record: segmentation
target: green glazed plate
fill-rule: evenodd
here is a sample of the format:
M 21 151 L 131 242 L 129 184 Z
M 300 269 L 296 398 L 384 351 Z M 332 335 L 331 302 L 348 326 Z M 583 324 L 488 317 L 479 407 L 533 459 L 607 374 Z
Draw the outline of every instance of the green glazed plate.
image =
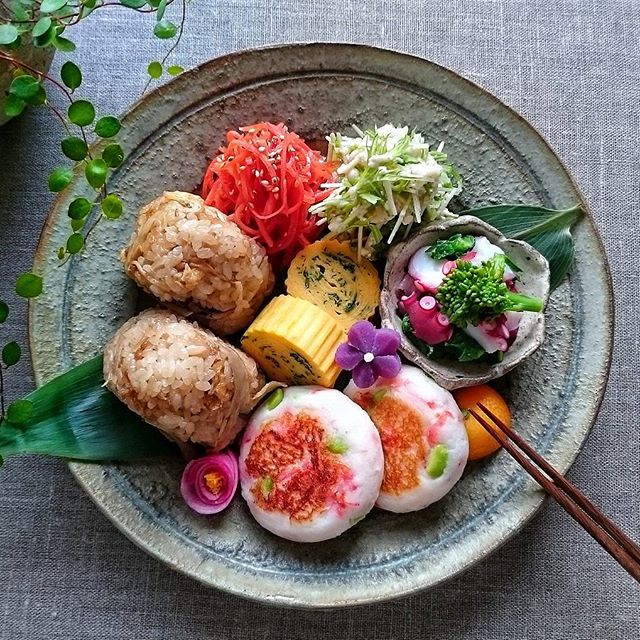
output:
M 284 122 L 308 139 L 319 141 L 332 130 L 348 131 L 352 122 L 364 127 L 391 122 L 415 126 L 434 142 L 445 141 L 445 149 L 464 177 L 463 207 L 502 202 L 536 203 L 564 209 L 583 200 L 565 168 L 538 133 L 518 115 L 475 84 L 434 63 L 397 53 L 359 45 L 307 44 L 248 51 L 216 59 L 182 75 L 145 97 L 126 114 L 121 136 L 128 157 L 114 176 L 110 185 L 126 202 L 126 214 L 120 221 L 100 223 L 85 253 L 59 267 L 56 253 L 68 234 L 66 211 L 71 198 L 84 193 L 80 179 L 57 200 L 45 225 L 34 268 L 46 276 L 47 292 L 30 306 L 31 351 L 38 384 L 99 352 L 116 328 L 136 311 L 140 295 L 119 266 L 118 253 L 133 228 L 136 209 L 165 190 L 195 190 L 226 130 L 264 119 Z M 435 585 L 479 562 L 519 530 L 543 503 L 544 494 L 503 451 L 485 462 L 471 464 L 453 491 L 432 508 L 402 516 L 377 510 L 335 541 L 304 546 L 278 539 L 256 525 L 239 495 L 222 516 L 200 517 L 189 510 L 179 496 L 180 461 L 114 465 L 70 464 L 71 471 L 88 494 L 119 529 L 149 553 L 201 582 L 239 595 L 278 605 L 328 607 L 386 600 Z M 610 360 L 613 322 L 611 282 L 602 243 L 589 215 L 575 229 L 576 258 L 569 278 L 550 297 L 545 345 L 499 384 L 512 406 L 516 428 L 560 470 L 567 471 L 594 422 L 606 383 Z

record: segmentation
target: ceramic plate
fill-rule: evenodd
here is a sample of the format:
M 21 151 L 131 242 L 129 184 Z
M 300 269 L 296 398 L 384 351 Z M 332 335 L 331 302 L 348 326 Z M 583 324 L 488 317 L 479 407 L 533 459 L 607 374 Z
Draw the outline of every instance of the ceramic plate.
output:
M 56 201 L 44 231 L 34 269 L 46 275 L 47 291 L 31 306 L 31 350 L 38 384 L 99 352 L 113 331 L 136 311 L 140 294 L 121 269 L 117 255 L 133 228 L 136 209 L 165 190 L 196 190 L 206 165 L 228 129 L 264 119 L 284 122 L 308 139 L 321 140 L 330 130 L 349 131 L 350 122 L 365 126 L 390 122 L 414 125 L 433 141 L 446 140 L 446 150 L 465 178 L 462 206 L 507 202 L 539 203 L 559 209 L 582 200 L 565 168 L 543 140 L 522 118 L 476 85 L 435 64 L 398 53 L 357 45 L 309 44 L 249 51 L 213 60 L 181 76 L 147 96 L 127 113 L 120 136 L 129 156 L 110 184 L 124 198 L 128 212 L 119 222 L 99 224 L 87 252 L 58 267 L 56 252 L 67 236 L 67 208 L 70 198 L 83 192 L 81 181 Z M 303 546 L 278 539 L 256 525 L 239 495 L 222 517 L 199 517 L 188 509 L 179 496 L 180 461 L 109 465 L 70 464 L 70 468 L 84 489 L 118 528 L 149 553 L 201 582 L 239 595 L 281 605 L 327 607 L 386 600 L 435 585 L 481 560 L 522 527 L 543 502 L 543 494 L 505 454 L 501 453 L 484 462 L 472 464 L 454 490 L 432 508 L 403 516 L 377 511 L 335 541 Z M 545 346 L 499 384 L 511 404 L 517 429 L 562 472 L 569 468 L 595 419 L 606 382 L 610 358 L 613 317 L 610 278 L 602 245 L 590 216 L 575 228 L 576 259 L 569 278 L 550 298 Z

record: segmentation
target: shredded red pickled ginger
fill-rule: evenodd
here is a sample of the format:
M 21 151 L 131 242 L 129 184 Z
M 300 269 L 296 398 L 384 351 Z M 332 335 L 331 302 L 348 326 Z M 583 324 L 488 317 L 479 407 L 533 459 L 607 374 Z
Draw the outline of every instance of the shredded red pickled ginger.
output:
M 311 149 L 302 138 L 282 124 L 262 122 L 227 133 L 227 143 L 206 170 L 203 183 L 202 196 L 207 204 L 215 207 L 230 217 L 245 233 L 259 241 L 265 248 L 275 269 L 285 269 L 299 250 L 317 238 L 320 230 L 315 216 L 309 214 L 309 207 L 327 196 L 330 191 L 320 189 L 320 185 L 332 179 L 332 166 L 316 151 Z

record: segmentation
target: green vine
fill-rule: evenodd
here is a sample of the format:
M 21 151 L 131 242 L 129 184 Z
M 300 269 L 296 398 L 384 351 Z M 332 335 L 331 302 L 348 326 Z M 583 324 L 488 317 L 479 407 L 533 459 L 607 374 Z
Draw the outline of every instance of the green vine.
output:
M 98 116 L 98 111 L 92 102 L 78 95 L 84 81 L 81 69 L 73 61 L 66 61 L 61 67 L 59 77 L 40 71 L 19 58 L 19 47 L 29 43 L 40 49 L 54 48 L 63 53 L 75 52 L 77 46 L 68 36 L 68 30 L 96 11 L 116 6 L 124 7 L 142 14 L 155 14 L 153 33 L 159 40 L 174 40 L 162 60 L 151 62 L 148 67 L 149 78 L 143 92 L 147 90 L 151 82 L 166 73 L 172 77 L 184 71 L 179 65 L 167 65 L 167 61 L 181 41 L 185 25 L 187 0 L 177 0 L 181 8 L 178 25 L 166 18 L 167 9 L 175 0 L 0 0 L 0 58 L 13 70 L 13 79 L 1 108 L 8 117 L 17 117 L 28 107 L 46 107 L 60 123 L 64 132 L 60 145 L 62 153 L 71 162 L 54 168 L 48 177 L 48 188 L 53 193 L 63 192 L 69 188 L 76 173 L 82 175 L 85 183 L 95 195 L 90 198 L 76 195 L 68 207 L 69 234 L 64 245 L 58 248 L 58 257 L 61 263 L 85 248 L 92 232 L 102 220 L 117 220 L 123 214 L 124 206 L 120 195 L 108 189 L 109 175 L 125 161 L 125 151 L 116 139 L 121 129 L 121 120 L 110 114 Z M 17 424 L 26 423 L 33 408 L 27 400 L 17 400 L 7 406 L 5 395 L 5 372 L 21 359 L 21 348 L 13 341 L 6 344 L 1 351 L 0 374 L 0 419 Z M 22 273 L 16 280 L 15 290 L 18 296 L 29 299 L 38 297 L 44 289 L 42 276 L 32 273 Z M 0 299 L 0 324 L 6 322 L 10 312 L 8 304 Z M 89 144 L 95 138 L 105 140 L 100 154 L 93 153 Z M 88 224 L 93 212 L 99 212 L 93 222 Z

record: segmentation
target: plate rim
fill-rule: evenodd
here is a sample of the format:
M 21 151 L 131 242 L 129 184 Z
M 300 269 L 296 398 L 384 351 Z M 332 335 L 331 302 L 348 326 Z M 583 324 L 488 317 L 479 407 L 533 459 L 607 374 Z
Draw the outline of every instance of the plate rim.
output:
M 614 289 L 610 266 L 601 233 L 585 197 L 568 168 L 544 135 L 523 116 L 490 91 L 476 82 L 438 62 L 399 50 L 358 43 L 324 41 L 279 43 L 233 51 L 204 61 L 139 98 L 123 112 L 122 119 L 131 118 L 154 97 L 190 74 L 200 73 L 203 68 L 212 65 L 223 65 L 243 56 L 278 50 L 289 53 L 307 48 L 340 48 L 391 54 L 411 60 L 414 64 L 426 64 L 483 93 L 504 109 L 541 142 L 564 172 L 564 176 L 577 195 L 595 238 L 605 274 L 607 304 L 605 317 L 611 321 L 604 324 L 606 334 L 603 349 L 605 360 L 602 378 L 599 382 L 597 396 L 584 423 L 586 427 L 583 437 L 569 458 L 564 473 L 571 468 L 584 446 L 594 426 L 607 390 L 613 355 L 615 319 Z M 533 507 L 517 519 L 517 523 L 492 545 L 440 579 L 427 585 L 418 585 L 388 593 L 383 592 L 376 596 L 348 597 L 336 602 L 317 602 L 303 599 L 295 600 L 276 594 L 266 594 L 258 589 L 251 591 L 236 588 L 223 581 L 215 583 L 204 576 L 181 566 L 172 556 L 164 555 L 157 545 L 145 540 L 124 522 L 100 500 L 85 475 L 87 463 L 69 461 L 68 467 L 79 485 L 111 523 L 139 548 L 170 567 L 208 587 L 264 604 L 305 609 L 332 609 L 394 600 L 427 590 L 452 579 L 490 556 L 522 530 L 546 503 L 548 496 L 541 493 Z M 52 215 L 65 195 L 59 193 L 52 202 L 40 233 L 34 257 L 34 272 L 44 263 L 47 240 L 56 223 Z M 37 387 L 43 383 L 37 368 L 34 329 L 34 310 L 38 300 L 29 300 L 27 319 L 31 363 Z M 99 463 L 91 467 L 101 467 Z

